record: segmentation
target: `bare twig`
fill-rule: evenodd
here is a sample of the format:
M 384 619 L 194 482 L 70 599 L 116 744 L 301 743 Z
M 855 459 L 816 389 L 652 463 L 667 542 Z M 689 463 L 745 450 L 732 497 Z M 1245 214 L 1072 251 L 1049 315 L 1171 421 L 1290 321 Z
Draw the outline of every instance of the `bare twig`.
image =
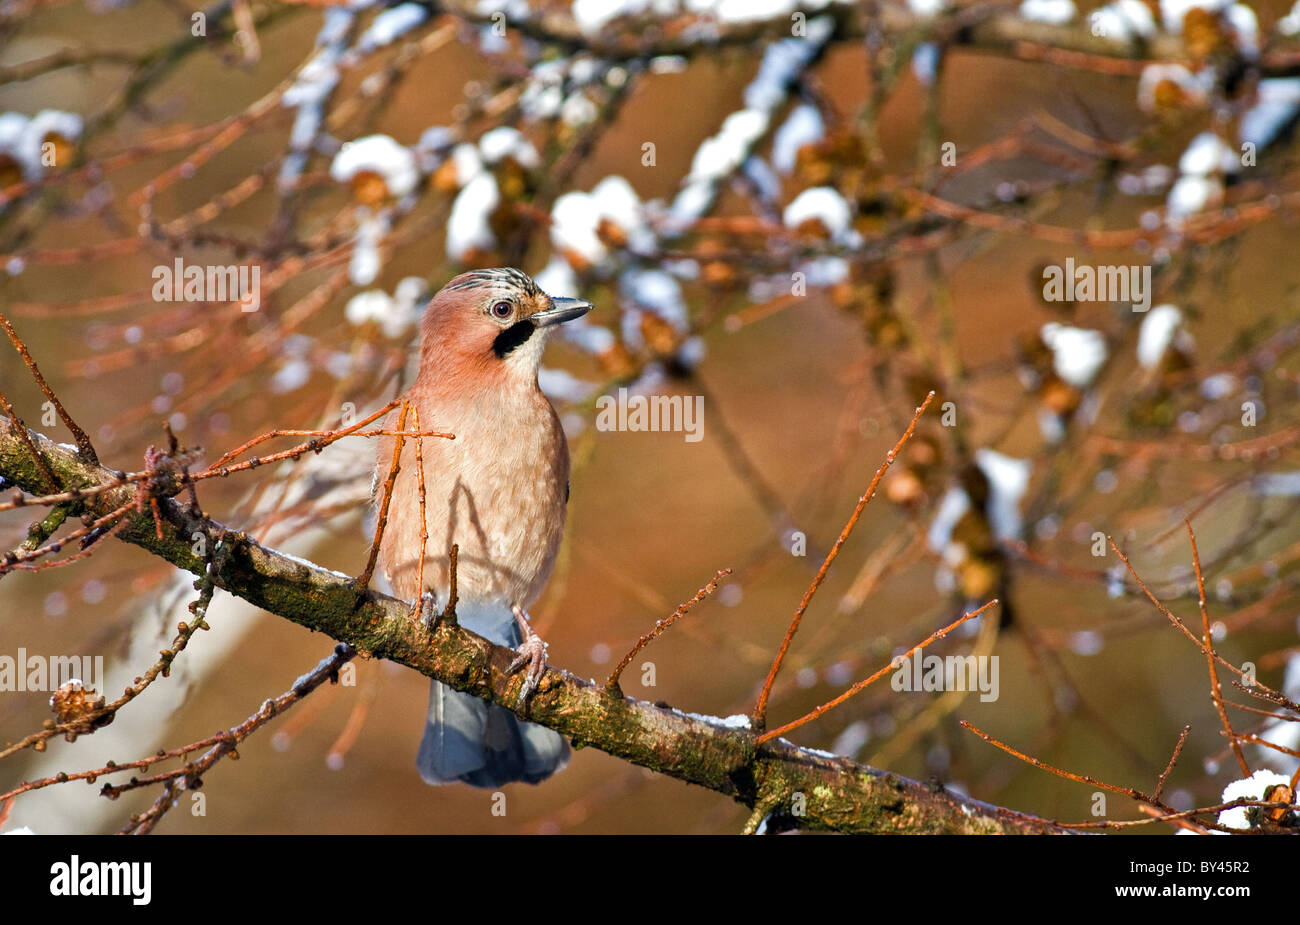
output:
M 31 455 L 32 459 L 44 478 L 44 489 L 48 492 L 55 492 L 59 490 L 60 486 L 48 462 L 42 455 L 30 437 L 24 421 L 17 413 L 8 398 L 0 390 L 0 406 L 6 415 L 16 423 L 19 434 Z
M 411 405 L 411 411 L 415 436 L 415 453 L 418 507 L 420 522 L 420 546 L 417 561 L 416 599 L 413 604 L 413 618 L 418 614 L 421 604 L 421 596 L 424 590 L 424 569 L 428 538 L 428 531 L 426 505 L 426 492 L 423 457 L 422 452 L 423 436 L 419 434 L 420 428 L 418 407 Z
M 898 659 L 909 657 L 918 650 L 939 639 L 943 638 L 955 628 L 980 615 L 999 602 L 995 599 L 976 609 L 969 611 L 956 620 L 935 632 L 900 656 L 865 679 L 856 683 L 836 698 L 816 708 L 804 716 L 783 726 L 760 735 L 758 740 L 760 744 L 808 723 L 849 699 L 890 671 L 896 670 Z
M 202 784 L 202 776 L 223 757 L 236 754 L 236 749 L 248 736 L 307 696 L 327 681 L 335 683 L 342 666 L 358 653 L 346 644 L 338 644 L 330 656 L 326 657 L 311 671 L 297 679 L 289 690 L 264 702 L 259 710 L 239 725 L 229 730 L 202 756 L 181 769 L 156 776 L 148 782 L 167 781 L 164 791 L 149 810 L 131 817 L 121 834 L 148 834 L 172 805 L 177 787 L 182 783 L 185 790 L 198 790 Z M 135 781 L 116 787 L 106 784 L 101 794 L 115 799 L 120 793 L 143 785 L 145 781 Z
M 116 700 L 61 723 L 48 723 L 45 728 L 0 750 L 0 760 L 29 747 L 41 752 L 45 749 L 47 740 L 62 733 L 68 741 L 73 741 L 77 736 L 92 733 L 98 728 L 111 722 L 120 709 L 140 695 L 160 676 L 169 677 L 172 662 L 186 647 L 196 631 L 209 628 L 205 621 L 207 608 L 216 589 L 214 574 L 221 567 L 218 561 L 224 551 L 214 547 L 204 561 L 205 566 L 196 585 L 199 591 L 198 599 L 189 606 L 194 616 L 193 621 L 180 623 L 169 647 L 160 651 L 158 660 L 132 682 Z
M 530 703 L 530 720 L 631 762 L 714 790 L 753 808 L 762 793 L 806 793 L 804 828 L 861 832 L 1065 832 L 1065 828 L 999 812 L 995 807 L 926 785 L 774 741 L 757 744 L 754 733 L 629 698 L 613 698 L 601 687 L 549 667 Z M 329 634 L 371 657 L 391 659 L 460 690 L 505 706 L 517 699 L 516 679 L 506 671 L 516 655 L 444 620 L 432 631 L 409 619 L 409 605 L 372 591 L 358 598 L 354 580 L 272 551 L 168 498 L 162 499 L 164 540 L 156 540 L 151 520 L 133 514 L 119 537 L 188 570 L 207 570 L 208 562 L 193 555 L 190 537 L 197 530 L 211 542 L 223 541 L 213 584 L 287 619 Z M 41 479 L 11 421 L 0 419 L 0 471 L 23 487 Z M 38 437 L 44 453 L 70 483 L 88 485 L 117 478 L 114 473 L 85 466 L 74 453 Z M 123 487 L 88 501 L 92 512 L 125 502 L 130 490 Z M 898 813 L 899 799 L 907 802 L 908 812 Z
M 387 524 L 388 514 L 394 485 L 400 469 L 400 460 L 405 437 L 404 430 L 408 413 L 411 407 L 407 402 L 402 402 L 396 429 L 397 433 L 388 476 L 382 488 L 382 498 L 374 536 L 364 570 L 356 580 L 356 588 L 363 593 L 367 589 L 375 568 L 383 535 Z
M 633 647 L 618 664 L 605 682 L 606 689 L 621 696 L 619 678 L 639 651 L 664 632 L 675 622 L 716 589 L 720 580 L 731 573 L 731 569 L 722 569 L 717 572 L 713 578 L 690 599 L 682 604 L 668 617 L 657 622 L 650 632 L 641 636 Z
M 1208 614 L 1204 580 L 1195 535 L 1189 520 L 1184 520 L 1191 546 L 1195 577 L 1197 581 L 1199 606 L 1203 627 L 1202 637 L 1203 645 L 1207 652 L 1206 658 L 1210 682 L 1212 701 L 1227 735 L 1228 741 L 1244 777 L 1249 777 L 1251 772 L 1235 734 L 1223 703 L 1221 687 L 1215 662 L 1211 629 Z
M 1059 777 L 1126 796 L 1155 809 L 1161 814 L 1158 818 L 1146 820 L 1107 821 L 1103 827 L 1117 827 L 1138 825 L 1154 821 L 1167 821 L 1218 812 L 1239 806 L 1286 807 L 1286 803 L 1243 799 L 1182 812 L 1178 812 L 1162 802 L 1158 798 L 1135 789 L 1110 784 L 1089 776 L 1075 773 L 1049 765 L 1002 742 L 966 721 L 960 721 L 962 726 L 1001 750 L 1025 762 Z M 1197 820 L 1201 825 L 1207 828 L 1225 832 L 1243 831 L 1204 820 Z M 1073 824 L 1057 823 L 1067 827 L 1100 827 L 1104 824 L 1092 823 Z
M 0 312 L 0 327 L 4 328 L 15 348 L 22 358 L 38 386 L 46 397 L 53 405 L 57 413 L 72 434 L 83 460 L 92 465 L 98 465 L 98 456 L 88 436 L 68 413 L 57 396 L 47 383 L 25 344 L 4 314 Z
M 1200 639 L 1175 615 L 1158 599 L 1138 574 L 1124 554 L 1115 543 L 1112 537 L 1107 536 L 1107 541 L 1145 595 L 1168 620 L 1203 652 L 1206 656 L 1240 677 L 1245 677 L 1244 671 L 1221 657 Z M 1253 690 L 1234 681 L 1234 684 L 1259 696 L 1263 696 L 1262 692 L 1277 693 L 1257 680 L 1253 682 Z M 1281 703 L 1290 703 L 1282 697 Z
M 1155 800 L 1159 799 L 1169 775 L 1172 771 L 1181 753 L 1191 728 L 1190 724 L 1184 726 L 1167 765 L 1158 779 L 1156 787 L 1152 795 Z
M 882 478 L 913 433 L 918 421 L 936 394 L 932 390 L 916 410 L 908 427 L 900 439 L 889 452 L 868 486 L 800 602 L 791 621 L 766 678 L 752 714 L 752 722 L 755 729 L 761 730 L 764 726 L 771 689 L 806 610 L 865 508 L 872 498 Z

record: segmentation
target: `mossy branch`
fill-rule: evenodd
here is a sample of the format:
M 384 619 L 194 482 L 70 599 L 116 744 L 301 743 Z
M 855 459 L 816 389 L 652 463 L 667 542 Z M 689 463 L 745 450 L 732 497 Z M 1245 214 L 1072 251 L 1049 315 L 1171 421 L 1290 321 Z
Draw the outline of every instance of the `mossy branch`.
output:
M 758 746 L 754 733 L 616 694 L 561 670 L 549 668 L 528 705 L 528 718 L 569 736 L 575 747 L 591 746 L 619 758 L 730 797 L 746 806 L 786 815 L 800 828 L 858 833 L 1064 834 L 1069 831 L 1041 820 L 959 796 L 943 789 L 775 739 Z M 172 499 L 160 497 L 161 538 L 151 512 L 131 513 L 117 537 L 197 575 L 206 569 L 206 559 L 193 553 L 195 533 L 204 536 L 208 549 L 222 548 L 212 578 L 215 585 L 261 608 L 354 647 L 362 656 L 390 659 L 460 690 L 507 707 L 516 702 L 521 676 L 505 672 L 514 653 L 445 620 L 430 631 L 412 617 L 410 605 L 374 591 L 359 591 L 353 579 L 271 550 Z M 0 416 L 0 477 L 28 492 L 43 492 L 46 481 L 16 423 Z M 30 438 L 65 488 L 86 488 L 115 482 L 122 474 L 81 461 L 74 450 L 29 431 Z M 83 498 L 83 516 L 99 516 L 131 503 L 139 486 L 125 484 Z

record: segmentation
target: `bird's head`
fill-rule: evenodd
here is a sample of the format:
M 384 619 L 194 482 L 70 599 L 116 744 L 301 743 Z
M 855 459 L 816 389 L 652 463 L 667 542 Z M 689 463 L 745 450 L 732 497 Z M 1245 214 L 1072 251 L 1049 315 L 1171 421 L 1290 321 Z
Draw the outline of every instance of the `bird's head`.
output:
M 547 336 L 559 324 L 582 316 L 592 308 L 591 304 L 579 299 L 548 296 L 530 276 L 510 267 L 471 271 L 455 277 L 434 296 L 425 310 L 422 323 L 421 375 L 468 377 L 478 382 L 534 382 Z

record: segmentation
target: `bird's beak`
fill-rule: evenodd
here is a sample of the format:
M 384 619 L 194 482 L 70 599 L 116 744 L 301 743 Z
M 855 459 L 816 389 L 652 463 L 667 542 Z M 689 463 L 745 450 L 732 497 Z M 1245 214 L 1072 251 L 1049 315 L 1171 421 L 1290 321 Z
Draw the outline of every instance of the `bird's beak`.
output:
M 538 327 L 547 327 L 575 319 L 584 315 L 593 308 L 592 304 L 586 301 L 574 298 L 560 297 L 551 297 L 551 307 L 531 315 L 531 321 Z

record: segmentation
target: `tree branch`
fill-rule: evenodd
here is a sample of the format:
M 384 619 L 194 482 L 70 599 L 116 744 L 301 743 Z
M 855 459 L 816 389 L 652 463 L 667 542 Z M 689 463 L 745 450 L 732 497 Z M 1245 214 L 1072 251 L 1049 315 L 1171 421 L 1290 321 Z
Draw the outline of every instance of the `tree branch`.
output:
M 1061 64 L 1085 64 L 1115 73 L 1136 75 L 1147 61 L 1184 61 L 1188 55 L 1182 37 L 1162 32 L 1145 41 L 1094 34 L 1086 15 L 1071 23 L 1059 25 L 1026 20 L 1013 8 L 977 3 L 934 17 L 921 16 L 900 5 L 834 4 L 809 16 L 830 16 L 836 20 L 836 40 L 860 40 L 873 29 L 895 40 L 911 33 L 973 52 Z M 598 34 L 586 34 L 567 7 L 546 7 L 523 18 L 509 18 L 508 25 L 533 39 L 611 59 L 647 58 L 659 55 L 691 56 L 710 53 L 720 46 L 741 46 L 791 35 L 791 14 L 785 13 L 770 18 L 723 23 L 705 15 L 683 14 L 673 18 L 669 30 L 657 15 L 631 16 L 614 20 Z M 1286 47 L 1265 50 L 1258 65 L 1265 76 L 1290 76 L 1300 71 L 1300 51 Z M 492 24 L 492 14 L 481 12 L 472 0 L 442 0 L 438 7 L 467 21 Z M 702 41 L 701 30 L 710 38 Z
M 824 753 L 800 748 L 781 739 L 758 744 L 752 731 L 625 697 L 550 667 L 528 705 L 528 718 L 570 737 L 575 747 L 591 746 L 622 759 L 730 797 L 748 807 L 787 813 L 803 808 L 794 821 L 801 828 L 866 833 L 1064 834 L 1066 828 Z M 198 575 L 208 562 L 192 552 L 194 533 L 202 534 L 215 552 L 212 580 L 216 586 L 270 612 L 354 647 L 363 656 L 389 659 L 460 690 L 507 707 L 517 701 L 520 678 L 505 671 L 515 654 L 445 620 L 431 631 L 410 617 L 410 605 L 374 591 L 360 591 L 352 578 L 275 552 L 172 499 L 184 485 L 179 475 L 166 484 L 151 486 L 160 508 L 161 539 L 151 512 L 128 514 L 117 537 Z M 65 488 L 102 486 L 120 479 L 121 473 L 81 461 L 75 451 L 0 417 L 0 476 L 28 492 L 41 493 L 48 484 L 27 443 L 36 445 Z M 131 503 L 140 487 L 122 484 L 84 497 L 84 516 L 93 518 Z

